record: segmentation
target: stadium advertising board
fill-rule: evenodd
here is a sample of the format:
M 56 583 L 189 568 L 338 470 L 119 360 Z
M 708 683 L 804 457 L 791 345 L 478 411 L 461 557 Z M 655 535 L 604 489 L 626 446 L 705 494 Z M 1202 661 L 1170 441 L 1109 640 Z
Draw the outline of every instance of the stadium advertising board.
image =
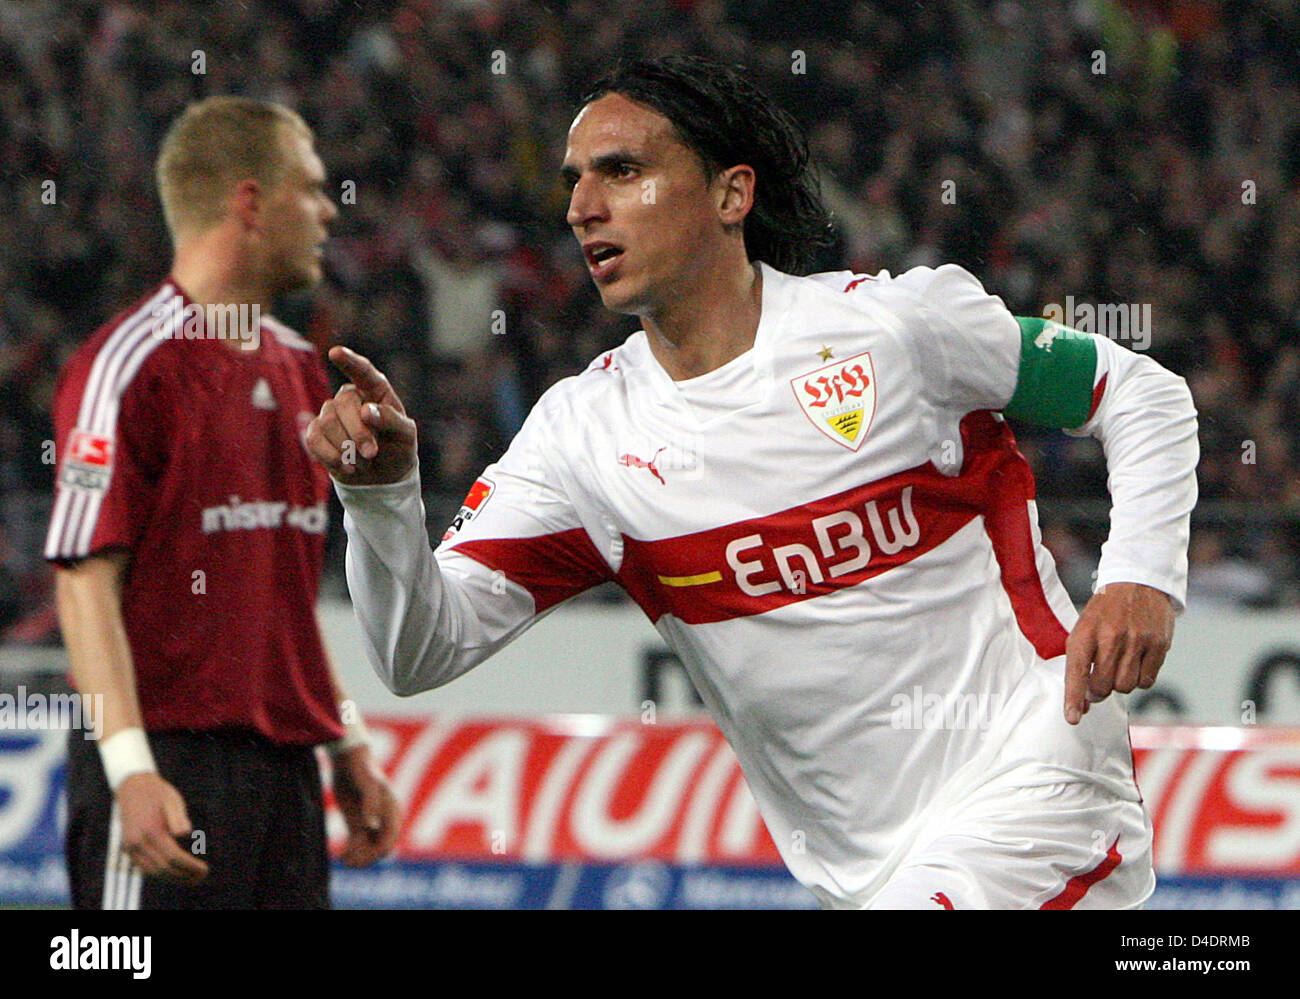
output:
M 580 715 L 540 719 L 436 719 L 378 716 L 368 718 L 378 755 L 402 803 L 404 820 L 396 857 L 371 870 L 335 869 L 334 901 L 339 907 L 594 908 L 807 908 L 814 902 L 785 872 L 727 744 L 707 721 L 657 724 Z M 1162 879 L 1150 908 L 1300 907 L 1300 731 L 1265 728 L 1136 727 L 1132 731 L 1140 786 L 1156 827 L 1155 858 Z M 0 732 L 0 900 L 8 904 L 67 904 L 61 854 L 64 735 L 58 732 Z M 342 843 L 342 820 L 331 811 L 331 837 Z

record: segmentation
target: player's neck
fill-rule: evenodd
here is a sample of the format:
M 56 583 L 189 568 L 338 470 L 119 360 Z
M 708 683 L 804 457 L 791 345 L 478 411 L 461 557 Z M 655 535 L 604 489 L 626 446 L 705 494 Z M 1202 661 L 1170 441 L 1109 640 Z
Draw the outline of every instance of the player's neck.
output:
M 178 244 L 170 275 L 190 300 L 200 307 L 212 305 L 247 305 L 257 310 L 256 314 L 270 314 L 273 299 L 268 288 L 255 281 L 221 240 L 200 238 Z M 226 342 L 234 349 L 243 350 L 246 346 L 243 341 L 233 338 Z
M 761 313 L 762 279 L 758 266 L 747 266 L 742 271 L 734 272 L 726 280 L 678 301 L 654 314 L 640 316 L 652 353 L 674 381 L 679 381 L 700 376 L 723 366 L 753 347 Z

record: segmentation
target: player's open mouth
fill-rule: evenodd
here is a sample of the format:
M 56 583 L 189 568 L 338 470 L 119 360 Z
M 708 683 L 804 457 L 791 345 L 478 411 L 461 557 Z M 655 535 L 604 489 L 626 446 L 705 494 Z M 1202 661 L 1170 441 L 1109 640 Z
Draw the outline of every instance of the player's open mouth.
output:
M 596 282 L 601 282 L 611 277 L 623 255 L 623 249 L 617 245 L 604 241 L 593 241 L 583 245 L 584 255 L 589 267 L 589 271 Z

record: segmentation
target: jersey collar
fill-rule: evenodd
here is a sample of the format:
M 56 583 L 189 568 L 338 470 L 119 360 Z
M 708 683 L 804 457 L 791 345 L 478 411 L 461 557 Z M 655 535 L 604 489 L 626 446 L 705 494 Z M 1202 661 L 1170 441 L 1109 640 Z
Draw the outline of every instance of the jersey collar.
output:
M 770 394 L 773 375 L 773 347 L 779 331 L 785 325 L 789 304 L 789 292 L 786 286 L 791 277 L 760 261 L 756 264 L 762 276 L 760 315 L 753 346 L 739 357 L 749 359 L 763 387 L 763 396 Z M 661 403 L 680 407 L 684 405 L 677 384 L 654 356 L 649 344 L 648 336 L 643 329 L 640 333 L 646 354 L 646 368 L 655 394 Z M 708 378 L 707 373 L 700 378 Z

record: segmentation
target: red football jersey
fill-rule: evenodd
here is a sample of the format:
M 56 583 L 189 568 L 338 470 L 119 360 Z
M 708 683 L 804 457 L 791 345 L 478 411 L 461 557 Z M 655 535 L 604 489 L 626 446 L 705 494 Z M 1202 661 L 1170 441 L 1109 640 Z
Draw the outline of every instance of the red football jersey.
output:
M 281 743 L 314 744 L 343 734 L 315 614 L 327 519 L 328 473 L 306 453 L 302 434 L 330 391 L 325 370 L 312 345 L 270 316 L 246 316 L 252 325 L 227 331 L 247 338 L 239 347 L 203 337 L 216 323 L 205 325 L 188 298 L 170 278 L 96 332 L 70 359 L 58 379 L 54 414 L 58 462 L 56 496 L 44 555 L 62 565 L 114 548 L 132 553 L 121 602 L 147 731 L 248 726 Z

